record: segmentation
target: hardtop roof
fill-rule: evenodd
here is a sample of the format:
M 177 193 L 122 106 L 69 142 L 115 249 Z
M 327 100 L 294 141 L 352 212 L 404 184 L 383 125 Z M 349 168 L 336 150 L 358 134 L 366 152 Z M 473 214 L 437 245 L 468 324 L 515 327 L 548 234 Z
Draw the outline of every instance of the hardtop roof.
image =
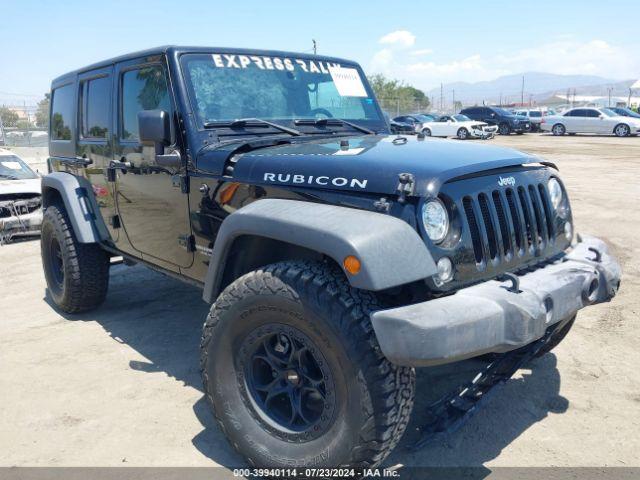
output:
M 347 64 L 356 64 L 357 62 L 341 58 L 308 53 L 273 50 L 220 47 L 186 46 L 166 45 L 129 53 L 104 60 L 86 66 L 60 75 L 52 80 L 53 85 L 75 75 L 121 62 L 141 57 L 163 54 L 172 55 L 179 55 L 187 53 L 211 53 L 220 52 L 244 55 L 256 55 L 282 57 L 313 58 Z

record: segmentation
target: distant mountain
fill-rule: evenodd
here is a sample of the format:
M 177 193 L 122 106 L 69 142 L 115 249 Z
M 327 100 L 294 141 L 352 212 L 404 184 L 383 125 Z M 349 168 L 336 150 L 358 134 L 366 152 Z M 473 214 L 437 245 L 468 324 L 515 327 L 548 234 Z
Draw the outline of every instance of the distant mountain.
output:
M 532 96 L 537 97 L 541 95 L 547 95 L 554 92 L 565 92 L 569 89 L 583 90 L 595 87 L 599 88 L 608 85 L 621 83 L 620 80 L 608 79 L 600 76 L 580 75 L 562 75 L 540 72 L 525 72 L 525 73 L 503 76 L 497 78 L 493 80 L 472 83 L 466 82 L 455 82 L 444 85 L 445 101 L 451 102 L 451 92 L 455 89 L 455 98 L 466 104 L 476 102 L 489 101 L 496 102 L 506 97 L 510 102 L 519 101 L 522 88 L 522 78 L 524 75 L 524 84 L 525 102 Z M 438 104 L 441 92 L 440 88 L 435 88 L 425 93 L 434 99 L 434 104 Z

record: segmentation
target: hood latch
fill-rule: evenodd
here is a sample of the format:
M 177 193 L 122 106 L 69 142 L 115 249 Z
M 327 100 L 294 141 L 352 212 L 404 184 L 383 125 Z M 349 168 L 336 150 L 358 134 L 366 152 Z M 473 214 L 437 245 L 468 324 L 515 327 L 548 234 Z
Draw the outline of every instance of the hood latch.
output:
M 406 196 L 409 195 L 410 196 L 414 194 L 415 186 L 415 178 L 413 174 L 409 173 L 402 173 L 398 174 L 399 182 L 397 189 L 399 197 L 398 201 L 403 204 L 406 200 Z

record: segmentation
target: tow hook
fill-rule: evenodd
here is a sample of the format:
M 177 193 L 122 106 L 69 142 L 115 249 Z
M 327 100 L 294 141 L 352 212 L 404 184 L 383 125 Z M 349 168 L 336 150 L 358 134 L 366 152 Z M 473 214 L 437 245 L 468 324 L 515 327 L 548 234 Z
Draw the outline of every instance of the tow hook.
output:
M 594 253 L 595 255 L 596 256 L 592 259 L 589 259 L 594 262 L 599 263 L 601 262 L 601 258 L 602 256 L 600 251 L 594 247 L 589 247 L 588 250 L 589 251 Z
M 521 293 L 519 286 L 519 278 L 513 273 L 506 272 L 497 278 L 498 281 L 511 281 L 511 286 L 507 287 L 507 291 L 515 293 Z

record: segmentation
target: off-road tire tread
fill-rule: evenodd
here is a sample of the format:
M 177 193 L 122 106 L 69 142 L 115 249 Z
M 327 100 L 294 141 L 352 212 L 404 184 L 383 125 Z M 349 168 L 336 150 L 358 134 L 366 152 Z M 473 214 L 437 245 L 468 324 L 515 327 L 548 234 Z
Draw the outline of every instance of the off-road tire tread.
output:
M 336 268 L 320 262 L 302 261 L 287 261 L 270 265 L 244 275 L 227 287 L 213 305 L 204 325 L 201 343 L 201 368 L 205 394 L 220 428 L 226 434 L 223 422 L 213 407 L 210 384 L 206 369 L 209 343 L 216 330 L 221 314 L 246 295 L 274 294 L 284 296 L 296 301 L 301 295 L 323 314 L 348 341 L 350 352 L 355 353 L 355 364 L 361 366 L 359 381 L 365 383 L 371 396 L 369 404 L 363 406 L 368 417 L 359 434 L 360 441 L 351 451 L 343 467 L 372 468 L 380 464 L 399 442 L 408 424 L 413 406 L 415 385 L 415 369 L 394 365 L 383 356 L 369 318 L 370 313 L 380 306 L 372 293 L 351 288 L 342 272 Z M 246 452 L 240 452 L 238 446 L 231 442 L 235 449 L 246 456 Z M 251 458 L 247 458 L 249 464 L 256 465 Z
M 110 264 L 108 255 L 98 244 L 85 244 L 78 242 L 66 212 L 63 207 L 53 204 L 45 210 L 43 222 L 52 222 L 54 231 L 58 230 L 63 236 L 59 238 L 60 248 L 66 250 L 68 263 L 65 268 L 65 278 L 70 278 L 71 282 L 67 287 L 67 291 L 62 304 L 57 305 L 60 309 L 68 313 L 78 313 L 96 308 L 105 300 L 108 289 Z M 55 228 L 57 223 L 59 226 L 59 230 Z

